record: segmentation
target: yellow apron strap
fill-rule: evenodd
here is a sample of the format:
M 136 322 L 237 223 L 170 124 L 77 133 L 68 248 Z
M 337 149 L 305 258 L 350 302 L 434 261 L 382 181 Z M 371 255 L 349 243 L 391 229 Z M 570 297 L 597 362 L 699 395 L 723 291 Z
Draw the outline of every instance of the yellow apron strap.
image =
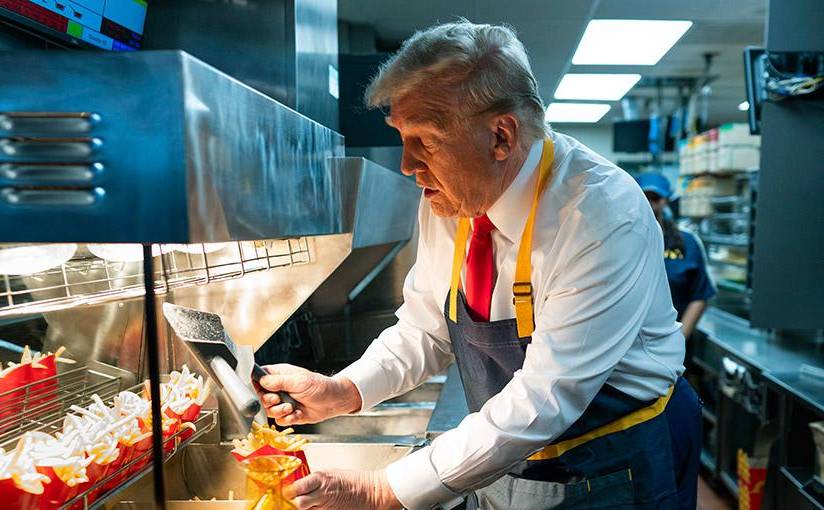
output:
M 470 230 L 470 222 L 468 218 L 459 218 L 456 233 L 453 258 L 450 290 L 449 313 L 449 317 L 451 321 L 457 323 L 457 296 L 460 285 L 462 267 L 464 262 L 466 245 Z
M 513 303 L 515 307 L 515 316 L 519 338 L 530 337 L 534 329 L 533 304 L 531 277 L 531 261 L 532 241 L 535 219 L 540 198 L 549 182 L 554 158 L 554 146 L 551 138 L 545 138 L 539 169 L 539 176 L 530 210 L 520 243 L 513 287 Z M 470 222 L 468 218 L 459 218 L 455 239 L 449 300 L 449 319 L 457 323 L 457 296 L 460 285 L 460 277 L 465 257 L 466 244 L 470 230 Z
M 635 411 L 625 416 L 607 424 L 596 428 L 585 434 L 549 445 L 531 456 L 526 460 L 535 461 L 553 459 L 559 457 L 569 450 L 588 442 L 613 433 L 625 430 L 656 417 L 664 411 L 675 387 L 671 386 L 666 395 L 656 400 L 653 404 Z
M 530 210 L 521 239 L 517 258 L 513 288 L 513 301 L 518 335 L 519 339 L 530 337 L 534 330 L 533 289 L 531 282 L 531 263 L 532 243 L 535 220 L 540 199 L 550 179 L 552 166 L 554 158 L 554 147 L 551 139 L 547 138 L 544 143 L 539 169 L 539 177 Z
M 530 210 L 519 247 L 513 286 L 513 300 L 519 339 L 529 337 L 534 331 L 534 317 L 531 278 L 531 258 L 534 224 L 540 199 L 550 180 L 554 154 L 554 144 L 549 137 L 544 142 L 539 168 L 539 175 Z M 674 385 L 665 396 L 661 397 L 649 406 L 640 409 L 580 436 L 549 445 L 527 459 L 531 461 L 547 460 L 559 457 L 568 451 L 587 442 L 615 432 L 622 431 L 654 418 L 663 412 L 673 392 Z M 461 281 L 461 273 L 465 258 L 466 245 L 471 228 L 470 220 L 466 218 L 459 218 L 455 238 L 451 278 L 448 315 L 450 320 L 457 323 L 457 296 Z

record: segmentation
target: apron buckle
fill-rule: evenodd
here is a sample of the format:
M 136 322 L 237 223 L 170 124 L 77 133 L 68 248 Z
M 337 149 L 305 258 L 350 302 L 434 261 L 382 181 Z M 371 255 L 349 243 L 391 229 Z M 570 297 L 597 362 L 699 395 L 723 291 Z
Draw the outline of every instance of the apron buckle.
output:
M 513 283 L 513 303 L 516 304 L 520 302 L 532 302 L 532 292 L 533 288 L 530 282 L 517 282 L 517 281 Z

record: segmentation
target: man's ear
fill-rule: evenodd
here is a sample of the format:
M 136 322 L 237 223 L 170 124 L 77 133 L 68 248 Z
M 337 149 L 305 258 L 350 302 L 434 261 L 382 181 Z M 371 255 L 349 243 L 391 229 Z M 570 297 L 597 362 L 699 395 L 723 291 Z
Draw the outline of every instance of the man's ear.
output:
M 516 116 L 509 113 L 494 116 L 490 121 L 490 127 L 492 131 L 492 147 L 493 157 L 498 161 L 503 161 L 511 157 L 515 151 L 518 144 L 520 133 L 520 123 Z

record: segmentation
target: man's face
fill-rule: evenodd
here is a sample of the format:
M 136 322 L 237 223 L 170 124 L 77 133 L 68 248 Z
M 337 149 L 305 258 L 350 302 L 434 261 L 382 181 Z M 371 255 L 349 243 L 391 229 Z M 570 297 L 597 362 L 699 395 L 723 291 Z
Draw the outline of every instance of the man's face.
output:
M 424 197 L 430 201 L 433 212 L 437 215 L 447 217 L 475 217 L 486 213 L 502 191 L 498 185 L 501 173 L 493 152 L 495 134 L 480 120 L 474 120 L 475 125 L 450 127 L 443 127 L 432 121 L 433 113 L 451 107 L 447 101 L 436 101 L 421 94 L 414 97 L 406 96 L 391 102 L 391 115 L 386 122 L 398 130 L 403 142 L 402 172 L 406 175 L 415 175 L 417 185 L 424 189 Z

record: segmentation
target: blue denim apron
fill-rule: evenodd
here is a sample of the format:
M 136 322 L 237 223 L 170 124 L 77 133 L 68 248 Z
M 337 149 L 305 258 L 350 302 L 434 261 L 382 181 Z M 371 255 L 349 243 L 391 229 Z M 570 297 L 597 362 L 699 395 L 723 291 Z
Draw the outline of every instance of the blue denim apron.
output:
M 701 438 L 700 400 L 685 379 L 679 378 L 664 412 L 653 418 L 628 428 L 584 443 L 550 460 L 524 461 L 490 486 L 478 490 L 468 498 L 466 509 L 502 510 L 537 509 L 695 509 Z M 457 323 L 449 319 L 448 298 L 445 313 L 450 337 L 470 412 L 477 412 L 488 399 L 500 392 L 511 379 L 515 371 L 522 368 L 529 338 L 519 338 L 515 319 L 487 322 L 475 322 L 468 312 L 463 294 L 459 293 Z M 605 383 L 582 416 L 556 441 L 579 436 L 651 404 L 636 399 Z

